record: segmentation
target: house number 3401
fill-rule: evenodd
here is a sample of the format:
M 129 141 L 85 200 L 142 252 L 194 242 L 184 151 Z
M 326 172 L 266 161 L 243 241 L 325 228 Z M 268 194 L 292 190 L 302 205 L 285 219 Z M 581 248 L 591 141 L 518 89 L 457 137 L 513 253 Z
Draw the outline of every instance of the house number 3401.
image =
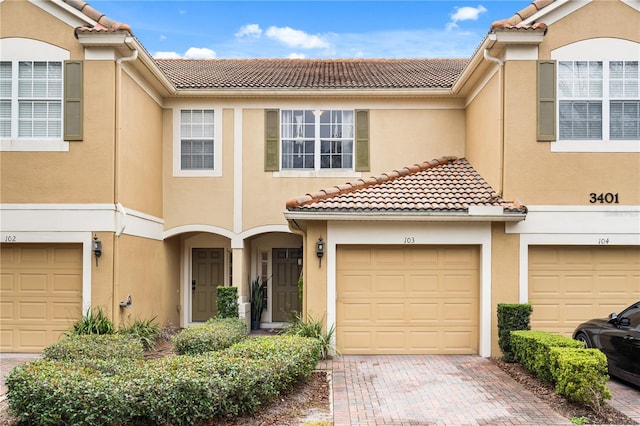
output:
M 404 243 L 407 244 L 414 244 L 415 242 L 415 237 L 405 237 L 404 239 Z
M 605 204 L 618 204 L 619 202 L 618 193 L 589 193 L 589 202 L 592 204 L 596 203 Z

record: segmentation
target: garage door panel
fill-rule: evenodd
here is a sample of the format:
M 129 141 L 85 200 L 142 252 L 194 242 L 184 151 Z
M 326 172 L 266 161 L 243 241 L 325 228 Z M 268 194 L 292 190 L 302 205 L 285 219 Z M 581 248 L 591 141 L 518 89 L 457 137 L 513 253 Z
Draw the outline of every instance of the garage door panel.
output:
M 440 247 L 415 246 L 392 248 L 365 248 L 339 247 L 337 261 L 337 324 L 336 335 L 339 350 L 343 353 L 477 353 L 478 343 L 479 256 L 477 247 L 463 247 L 447 249 Z M 368 270 L 353 261 L 357 258 L 373 260 Z M 383 262 L 379 258 L 389 256 L 392 261 Z
M 529 300 L 533 306 L 531 321 L 532 327 L 553 332 L 570 335 L 578 324 L 592 318 L 605 317 L 610 313 L 619 311 L 640 298 L 640 254 L 640 247 L 608 246 L 604 247 L 576 246 L 536 246 L 529 249 Z
M 54 342 L 81 316 L 82 296 L 82 248 L 80 244 L 4 244 L 0 246 L 2 262 L 2 284 L 0 288 L 1 309 L 0 340 L 0 350 L 7 352 L 39 352 L 44 347 Z

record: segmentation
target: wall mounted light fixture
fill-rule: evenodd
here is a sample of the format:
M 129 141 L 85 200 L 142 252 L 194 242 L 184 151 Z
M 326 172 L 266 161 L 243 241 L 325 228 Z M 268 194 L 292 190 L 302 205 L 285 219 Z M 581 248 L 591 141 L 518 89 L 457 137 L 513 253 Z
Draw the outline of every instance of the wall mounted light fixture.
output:
M 94 235 L 92 243 L 92 250 L 96 259 L 96 266 L 98 266 L 98 259 L 102 254 L 102 245 L 101 240 L 98 239 L 97 235 Z
M 316 243 L 316 254 L 319 259 L 319 265 L 321 268 L 321 261 L 325 251 L 325 244 L 322 238 L 322 236 L 320 236 Z

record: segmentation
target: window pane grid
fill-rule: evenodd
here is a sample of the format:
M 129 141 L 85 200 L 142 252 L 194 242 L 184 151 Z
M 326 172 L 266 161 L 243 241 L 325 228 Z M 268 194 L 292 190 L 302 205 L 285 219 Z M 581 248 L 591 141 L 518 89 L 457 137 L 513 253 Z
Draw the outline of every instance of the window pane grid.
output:
M 611 101 L 610 108 L 611 119 L 610 122 L 610 138 L 613 140 L 633 140 L 640 139 L 640 101 Z
M 214 170 L 214 139 L 215 131 L 214 110 L 195 109 L 193 110 L 180 110 L 180 117 L 181 149 L 180 158 L 181 170 Z
M 281 110 L 280 131 L 282 152 L 281 157 L 281 166 L 283 170 L 353 169 L 354 126 L 354 110 Z
M 39 137 L 46 138 L 56 138 L 61 136 L 62 122 L 61 105 L 61 101 L 19 101 L 18 133 L 18 137 L 29 138 Z

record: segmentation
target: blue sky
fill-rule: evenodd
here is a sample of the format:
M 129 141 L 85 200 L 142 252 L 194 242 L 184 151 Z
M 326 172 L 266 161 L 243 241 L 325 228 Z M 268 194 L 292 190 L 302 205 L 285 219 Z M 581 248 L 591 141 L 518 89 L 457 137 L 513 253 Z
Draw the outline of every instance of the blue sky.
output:
M 154 57 L 178 58 L 461 58 L 469 57 L 483 39 L 493 21 L 509 17 L 531 3 L 531 0 L 496 1 L 436 0 L 317 1 L 231 1 L 209 0 L 190 1 L 154 0 L 88 0 L 89 4 L 114 20 L 129 24 L 136 36 Z

